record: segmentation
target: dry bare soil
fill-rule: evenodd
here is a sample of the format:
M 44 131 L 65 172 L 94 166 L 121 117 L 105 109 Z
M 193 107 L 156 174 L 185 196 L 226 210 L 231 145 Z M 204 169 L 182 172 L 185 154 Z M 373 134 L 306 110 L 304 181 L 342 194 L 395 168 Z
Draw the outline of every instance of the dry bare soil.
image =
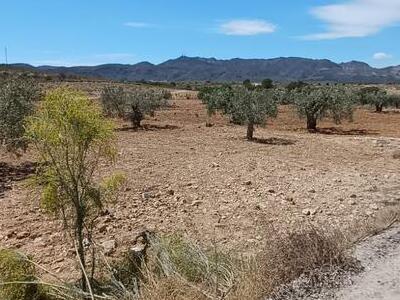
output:
M 222 116 L 213 116 L 214 127 L 205 127 L 206 115 L 204 107 L 192 92 L 177 91 L 169 109 L 156 113 L 156 117 L 146 120 L 146 129 L 135 131 L 129 129 L 127 124 L 119 123 L 118 138 L 119 158 L 115 166 L 102 165 L 102 176 L 119 169 L 127 175 L 128 183 L 117 203 L 109 208 L 109 214 L 99 218 L 97 234 L 100 242 L 116 240 L 116 253 L 125 249 L 131 244 L 137 233 L 145 228 L 164 233 L 180 232 L 208 247 L 217 247 L 241 253 L 254 253 L 261 249 L 262 240 L 270 234 L 271 224 L 276 231 L 288 230 L 300 222 L 309 222 L 326 226 L 350 226 L 358 221 L 373 217 L 383 209 L 400 204 L 399 177 L 400 160 L 393 158 L 394 152 L 400 148 L 400 113 L 396 111 L 378 114 L 364 108 L 356 110 L 355 121 L 337 126 L 329 122 L 321 122 L 321 133 L 311 134 L 304 130 L 304 121 L 298 119 L 292 108 L 283 106 L 277 119 L 268 121 L 266 128 L 257 128 L 256 135 L 263 143 L 248 142 L 244 138 L 246 128 L 229 124 Z M 0 247 L 12 247 L 33 255 L 38 262 L 67 278 L 71 275 L 75 265 L 73 251 L 64 241 L 61 223 L 41 211 L 37 197 L 29 191 L 24 182 L 2 177 L 7 188 L 0 196 Z M 32 153 L 28 153 L 18 160 L 0 153 L 0 161 L 15 167 L 32 160 Z

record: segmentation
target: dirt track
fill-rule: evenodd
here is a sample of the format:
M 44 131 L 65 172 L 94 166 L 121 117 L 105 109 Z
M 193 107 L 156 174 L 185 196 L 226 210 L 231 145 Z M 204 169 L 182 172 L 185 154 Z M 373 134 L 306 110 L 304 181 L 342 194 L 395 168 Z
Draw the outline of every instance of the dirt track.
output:
M 106 175 L 116 169 L 125 172 L 128 178 L 128 185 L 115 206 L 111 206 L 109 215 L 100 220 L 97 234 L 100 241 L 116 240 L 117 252 L 126 249 L 138 231 L 148 228 L 167 233 L 179 231 L 207 246 L 216 245 L 235 252 L 254 253 L 261 249 L 263 236 L 268 235 L 268 228 L 272 223 L 277 230 L 288 230 L 298 222 L 310 222 L 330 226 L 346 226 L 358 220 L 373 217 L 383 208 L 400 204 L 400 195 L 398 189 L 400 160 L 393 159 L 392 154 L 400 148 L 400 114 L 395 113 L 378 115 L 364 110 L 359 111 L 356 123 L 343 125 L 337 135 L 327 134 L 310 134 L 301 129 L 304 125 L 293 112 L 284 107 L 280 117 L 263 129 L 257 129 L 256 136 L 265 140 L 264 144 L 247 142 L 244 138 L 246 128 L 229 125 L 224 118 L 217 116 L 213 119 L 215 126 L 211 128 L 205 127 L 205 108 L 196 100 L 174 100 L 174 106 L 166 111 L 157 113 L 155 118 L 148 121 L 149 129 L 140 131 L 123 130 L 118 132 L 119 159 L 116 166 L 104 165 L 102 174 Z M 60 223 L 41 213 L 37 198 L 19 183 L 0 200 L 0 247 L 13 247 L 34 255 L 39 262 L 64 276 L 74 269 L 73 252 L 64 244 Z M 321 127 L 332 128 L 333 123 L 321 123 Z M 376 129 L 373 136 L 370 131 L 374 125 Z M 29 154 L 23 158 L 29 160 Z
M 400 299 L 400 227 L 396 227 L 361 244 L 357 247 L 355 255 L 365 269 L 365 271 L 353 278 L 353 284 L 338 291 L 335 299 L 340 300 L 396 300 Z

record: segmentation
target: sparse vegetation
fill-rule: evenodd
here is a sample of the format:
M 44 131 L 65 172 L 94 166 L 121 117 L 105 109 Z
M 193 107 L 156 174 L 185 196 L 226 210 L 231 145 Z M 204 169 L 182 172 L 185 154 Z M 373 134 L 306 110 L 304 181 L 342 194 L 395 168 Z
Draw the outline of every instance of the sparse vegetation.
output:
M 0 145 L 4 146 L 9 151 L 16 151 L 19 149 L 25 150 L 27 146 L 27 141 L 24 137 L 24 122 L 25 118 L 33 113 L 36 104 L 41 97 L 41 91 L 37 83 L 29 79 L 17 78 L 11 78 L 0 82 Z
M 356 94 L 350 89 L 329 86 L 323 87 L 309 85 L 295 88 L 289 92 L 289 96 L 293 104 L 296 106 L 299 116 L 306 118 L 307 122 L 307 129 L 310 131 L 317 131 L 317 121 L 329 117 L 333 119 L 336 124 L 340 123 L 342 119 L 352 120 Z
M 386 204 L 379 199 L 371 204 L 364 190 L 362 196 L 348 195 L 352 175 L 343 174 L 340 209 L 336 210 L 325 204 L 332 199 L 321 185 L 342 180 L 335 177 L 321 178 L 322 183 L 307 183 L 304 175 L 295 174 L 296 180 L 280 170 L 283 165 L 309 173 L 330 167 L 339 157 L 347 164 L 358 166 L 363 163 L 352 150 L 358 141 L 333 136 L 328 139 L 308 139 L 301 133 L 293 133 L 301 124 L 292 116 L 294 107 L 307 120 L 311 130 L 315 130 L 318 120 L 331 117 L 335 122 L 351 117 L 357 96 L 351 87 L 336 85 L 314 85 L 297 82 L 291 88 L 233 85 L 204 85 L 198 96 L 206 106 L 209 117 L 214 116 L 216 134 L 199 125 L 205 108 L 196 100 L 196 93 L 174 92 L 174 107 L 159 114 L 151 124 L 168 120 L 192 122 L 181 131 L 164 136 L 159 132 L 137 132 L 131 141 L 129 132 L 118 132 L 118 140 L 124 160 L 120 167 L 132 174 L 145 169 L 146 177 L 137 184 L 133 179 L 124 191 L 124 202 L 114 210 L 106 211 L 106 205 L 114 200 L 125 179 L 123 175 L 118 174 L 102 180 L 116 156 L 113 125 L 104 116 L 126 118 L 139 127 L 144 116 L 164 106 L 172 94 L 165 90 L 138 90 L 133 84 L 105 85 L 101 98 L 103 109 L 83 93 L 67 89 L 57 89 L 49 92 L 35 114 L 27 118 L 25 135 L 34 148 L 28 154 L 38 155 L 38 173 L 32 180 L 41 194 L 41 208 L 59 217 L 75 244 L 81 275 L 73 273 L 71 283 L 56 279 L 57 284 L 48 283 L 44 294 L 42 287 L 47 285 L 36 276 L 34 268 L 22 254 L 0 251 L 0 299 L 3 286 L 11 293 L 31 296 L 15 300 L 38 300 L 107 299 L 111 300 L 200 299 L 252 300 L 267 298 L 277 300 L 287 299 L 294 280 L 301 279 L 307 291 L 322 285 L 329 275 L 359 269 L 348 250 L 359 239 L 380 230 L 365 214 L 375 216 Z M 162 232 L 175 230 L 174 224 L 190 211 L 190 219 L 205 218 L 204 222 L 217 222 L 215 226 L 205 227 L 207 239 L 194 242 L 180 234 L 165 235 L 146 232 L 142 247 L 137 247 L 127 235 L 137 230 L 136 224 L 152 225 L 163 222 Z M 279 106 L 284 117 L 270 123 L 277 141 L 263 148 L 258 145 L 238 143 L 234 137 L 240 128 L 228 124 L 217 112 L 229 117 L 230 122 L 247 126 L 247 139 L 254 139 L 254 128 L 277 114 L 277 105 L 287 99 L 294 105 Z M 203 176 L 204 185 L 218 186 L 218 194 L 225 195 L 221 202 L 233 198 L 258 201 L 253 205 L 225 205 L 208 216 L 202 212 L 210 207 L 208 192 L 203 194 L 201 183 L 194 180 L 209 172 L 225 171 L 224 164 L 241 162 L 222 176 Z M 323 225 L 306 225 L 309 218 L 317 224 L 330 216 L 336 220 L 346 220 L 345 211 L 347 200 L 356 202 L 359 212 L 353 217 L 367 220 L 356 229 L 326 230 Z M 35 234 L 46 223 L 52 231 L 56 225 L 38 217 L 39 226 L 21 234 L 13 229 L 20 223 L 16 221 L 11 230 L 0 234 L 0 241 L 12 246 Z M 291 147 L 295 143 L 307 147 L 310 153 L 322 145 L 333 153 L 328 165 L 319 166 L 326 158 L 304 155 L 300 162 L 297 155 L 300 147 Z M 389 154 L 387 164 L 392 168 L 392 153 L 386 153 L 385 143 L 371 136 L 372 144 L 366 138 L 362 145 L 371 153 Z M 162 148 L 154 141 L 166 141 L 190 144 L 188 152 L 166 147 L 161 154 L 146 147 Z M 115 251 L 103 255 L 97 248 L 95 237 L 115 239 Z M 368 130 L 383 120 L 394 118 L 396 114 L 373 114 L 361 107 L 356 114 L 378 119 Z M 273 179 L 265 189 L 261 176 L 247 177 L 266 170 L 279 180 L 279 196 Z M 191 168 L 193 181 L 181 182 L 186 173 L 175 170 L 184 159 L 185 167 L 195 161 L 197 168 Z M 292 222 L 281 226 L 280 218 L 286 218 L 288 210 L 301 220 L 302 224 Z M 303 211 L 302 195 L 315 194 L 313 206 Z M 260 219 L 277 220 L 277 227 L 261 229 Z M 236 235 L 222 230 L 227 226 L 242 233 L 245 239 L 234 240 Z M 20 170 L 6 166 L 12 181 L 26 176 L 18 177 Z M 16 278 L 8 277 L 8 268 L 14 268 L 14 259 L 18 260 Z M 262 206 L 270 197 L 275 206 L 272 214 Z M 72 255 L 69 249 L 58 247 L 61 257 Z M 4 215 L 11 211 L 10 207 L 22 200 L 17 194 L 16 201 L 5 207 Z M 352 129 L 350 124 L 343 124 L 343 135 Z M 101 89 L 90 87 L 94 99 Z M 17 215 L 28 212 L 24 207 L 18 207 Z M 143 136 L 149 139 L 145 144 L 135 138 Z M 172 164 L 162 164 L 167 155 Z M 179 183 L 169 173 L 177 172 Z M 50 243 L 59 243 L 56 233 Z M 247 236 L 253 229 L 257 227 L 254 236 Z M 367 166 L 359 172 L 367 175 Z M 371 184 L 366 177 L 362 184 Z M 248 214 L 256 220 L 247 221 Z M 205 151 L 195 151 L 204 145 Z M 37 206 L 27 206 L 34 212 Z M 242 220 L 252 228 L 242 226 Z M 192 229 L 184 223 L 190 235 Z M 135 163 L 131 163 L 130 156 L 135 157 Z M 361 100 L 369 104 L 367 96 Z M 376 186 L 383 182 L 378 177 Z M 244 218 L 238 221 L 230 216 Z M 192 140 L 200 143 L 191 146 Z M 339 140 L 340 147 L 333 146 Z M 251 157 L 246 156 L 251 148 Z
M 392 106 L 398 106 L 400 101 L 400 96 L 396 95 L 390 94 L 386 91 L 378 87 L 374 86 L 369 86 L 371 87 L 366 87 L 361 89 L 359 93 L 360 99 L 361 104 L 367 104 L 375 107 L 375 110 L 377 113 L 381 113 L 385 107 Z
M 270 79 L 264 79 L 261 83 L 261 87 L 265 89 L 269 89 L 274 88 L 274 85 L 272 80 Z
M 94 254 L 92 260 L 91 272 L 89 272 L 84 243 L 85 238 L 91 246 L 93 242 L 92 231 L 97 218 L 102 212 L 106 202 L 111 200 L 110 193 L 114 192 L 123 180 L 122 176 L 113 176 L 105 180 L 100 184 L 96 182 L 95 177 L 101 159 L 113 161 L 116 154 L 113 143 L 113 125 L 102 117 L 100 109 L 81 92 L 65 89 L 58 89 L 48 93 L 36 114 L 28 119 L 27 128 L 27 136 L 37 150 L 39 160 L 44 164 L 37 176 L 36 183 L 42 190 L 41 199 L 41 204 L 44 209 L 60 217 L 69 235 L 74 241 L 82 269 L 81 284 L 85 292 L 88 285 L 87 273 L 93 277 L 94 265 Z
M 110 116 L 116 116 L 123 117 L 131 122 L 133 128 L 137 128 L 141 127 L 141 123 L 146 115 L 154 116 L 155 111 L 167 105 L 167 100 L 172 97 L 171 93 L 165 90 L 157 90 L 149 89 L 129 91 L 125 91 L 121 88 L 113 87 L 105 87 L 102 93 L 101 99 L 105 113 Z
M 277 114 L 277 100 L 276 95 L 273 90 L 251 89 L 243 87 L 236 87 L 232 88 L 228 86 L 214 89 L 203 92 L 202 96 L 203 100 L 207 107 L 208 115 L 211 115 L 218 110 L 230 117 L 233 123 L 238 124 L 247 124 L 247 140 L 253 140 L 254 130 L 256 125 L 265 125 L 267 117 L 275 117 Z
M 39 294 L 37 285 L 29 283 L 36 280 L 34 267 L 23 254 L 10 250 L 0 249 L 0 299 L 9 300 L 39 300 Z

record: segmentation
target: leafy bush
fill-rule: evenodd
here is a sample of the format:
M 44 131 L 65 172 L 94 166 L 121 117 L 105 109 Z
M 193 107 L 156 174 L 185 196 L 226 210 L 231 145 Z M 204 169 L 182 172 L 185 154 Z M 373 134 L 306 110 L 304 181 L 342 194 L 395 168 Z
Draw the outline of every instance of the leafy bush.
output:
M 116 153 L 114 147 L 113 125 L 103 117 L 99 108 L 86 95 L 74 90 L 62 89 L 57 89 L 48 93 L 36 114 L 28 119 L 27 126 L 27 137 L 32 141 L 43 164 L 43 169 L 38 173 L 36 182 L 42 191 L 42 206 L 48 210 L 58 215 L 74 240 L 82 267 L 82 287 L 86 289 L 85 272 L 86 262 L 83 242 L 85 238 L 92 244 L 92 232 L 97 217 L 102 213 L 105 201 L 110 199 L 110 195 L 122 181 L 119 175 L 108 180 L 103 184 L 99 184 L 94 180 L 98 171 L 100 159 L 114 160 Z
M 15 151 L 19 149 L 25 150 L 27 146 L 27 141 L 24 137 L 24 119 L 34 112 L 36 102 L 41 98 L 41 92 L 38 84 L 30 80 L 19 78 L 13 78 L 0 83 L 0 144 L 4 145 L 8 151 Z
M 290 82 L 286 87 L 287 90 L 290 91 L 297 89 L 300 89 L 304 87 L 309 85 L 308 83 L 301 81 L 292 81 L 294 82 Z
M 261 83 L 261 87 L 265 89 L 269 89 L 274 88 L 273 81 L 270 79 L 264 79 Z
M 396 95 L 388 94 L 387 91 L 375 86 L 368 87 L 362 88 L 359 92 L 360 101 L 363 105 L 367 104 L 375 107 L 375 112 L 382 112 L 384 107 L 393 106 L 399 107 L 400 100 L 400 96 Z
M 311 131 L 315 131 L 317 127 L 317 121 L 327 117 L 332 118 L 336 123 L 340 123 L 342 119 L 346 118 L 352 121 L 353 109 L 357 95 L 350 89 L 338 87 L 326 86 L 324 87 L 308 85 L 301 88 L 296 88 L 289 92 L 289 97 L 291 98 L 291 102 L 295 105 L 300 116 L 306 118 L 307 122 L 307 129 Z
M 203 101 L 206 105 L 209 116 L 213 114 L 218 110 L 224 114 L 229 116 L 232 122 L 236 124 L 247 124 L 247 139 L 251 140 L 253 139 L 254 127 L 256 125 L 264 125 L 266 121 L 267 117 L 275 117 L 277 114 L 277 106 L 278 96 L 275 90 L 271 89 L 267 90 L 259 89 L 249 89 L 245 87 L 234 87 L 226 86 L 218 88 L 210 89 L 202 94 Z
M 0 249 L 0 299 L 9 300 L 33 300 L 38 299 L 38 288 L 36 284 L 20 283 L 18 282 L 35 282 L 36 279 L 35 274 L 35 268 L 31 263 L 27 261 L 27 257 L 19 253 L 12 251 L 13 250 Z
M 110 117 L 123 117 L 124 113 L 125 95 L 124 91 L 122 87 L 111 86 L 107 86 L 103 88 L 101 95 L 101 101 L 105 114 Z
M 103 110 L 105 111 L 106 115 L 122 117 L 128 120 L 132 123 L 133 128 L 137 128 L 141 126 L 141 122 L 145 117 L 145 115 L 149 115 L 153 116 L 154 112 L 167 104 L 167 99 L 171 99 L 172 95 L 169 91 L 163 90 L 155 90 L 149 89 L 130 91 L 125 91 L 121 88 L 113 87 L 105 87 L 100 98 L 103 105 Z

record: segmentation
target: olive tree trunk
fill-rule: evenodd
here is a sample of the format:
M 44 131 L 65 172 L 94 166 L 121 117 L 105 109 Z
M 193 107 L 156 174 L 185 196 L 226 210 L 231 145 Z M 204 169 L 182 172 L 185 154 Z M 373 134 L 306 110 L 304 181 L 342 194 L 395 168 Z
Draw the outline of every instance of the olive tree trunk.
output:
M 247 128 L 247 140 L 253 140 L 254 128 L 254 124 L 251 122 L 249 122 Z
M 308 115 L 307 118 L 307 129 L 310 131 L 316 131 L 317 127 L 317 120 L 314 116 L 310 115 Z
M 376 112 L 382 112 L 383 110 L 383 105 L 381 104 L 377 104 L 375 105 L 376 109 Z

